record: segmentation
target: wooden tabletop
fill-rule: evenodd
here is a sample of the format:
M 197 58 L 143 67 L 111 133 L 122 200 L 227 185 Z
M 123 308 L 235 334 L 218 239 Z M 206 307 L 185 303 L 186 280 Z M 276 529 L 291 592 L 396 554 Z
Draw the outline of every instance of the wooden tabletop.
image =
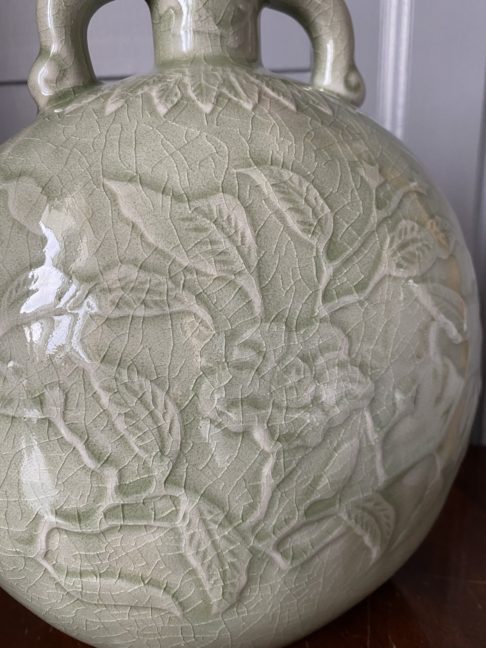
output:
M 486 448 L 471 448 L 442 515 L 426 541 L 410 561 L 387 583 L 371 596 L 339 619 L 308 638 L 295 644 L 292 648 L 486 648 Z M 34 616 L 0 590 L 0 615 L 3 638 L 1 648 L 83 648 L 83 644 L 65 636 Z

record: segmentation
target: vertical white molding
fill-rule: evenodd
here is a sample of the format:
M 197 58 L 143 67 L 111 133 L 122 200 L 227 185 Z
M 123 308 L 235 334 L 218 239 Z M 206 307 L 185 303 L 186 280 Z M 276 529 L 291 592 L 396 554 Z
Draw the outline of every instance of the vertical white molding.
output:
M 404 136 L 406 125 L 409 83 L 411 70 L 412 40 L 414 5 L 414 0 L 381 0 L 380 23 L 380 65 L 378 83 L 378 121 L 388 130 L 400 138 Z

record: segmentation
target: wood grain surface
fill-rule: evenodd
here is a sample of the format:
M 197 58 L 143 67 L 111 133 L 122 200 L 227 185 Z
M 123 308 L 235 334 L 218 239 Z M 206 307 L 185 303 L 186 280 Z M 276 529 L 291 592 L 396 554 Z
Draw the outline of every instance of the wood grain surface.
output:
M 339 619 L 308 638 L 297 643 L 291 648 L 484 648 L 486 644 L 486 448 L 472 448 L 469 452 L 443 513 L 426 541 L 410 561 L 387 583 L 371 596 Z M 6 594 L 0 591 L 0 615 L 3 638 L 1 648 L 82 648 L 85 644 L 66 637 L 29 612 Z

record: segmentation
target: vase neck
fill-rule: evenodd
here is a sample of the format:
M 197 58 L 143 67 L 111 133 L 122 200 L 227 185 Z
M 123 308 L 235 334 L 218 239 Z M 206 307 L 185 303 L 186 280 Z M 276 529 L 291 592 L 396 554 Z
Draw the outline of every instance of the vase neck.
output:
M 156 65 L 160 67 L 175 60 L 200 58 L 209 59 L 228 59 L 248 65 L 258 64 L 260 60 L 258 18 L 263 0 L 148 0 L 151 9 L 154 34 Z

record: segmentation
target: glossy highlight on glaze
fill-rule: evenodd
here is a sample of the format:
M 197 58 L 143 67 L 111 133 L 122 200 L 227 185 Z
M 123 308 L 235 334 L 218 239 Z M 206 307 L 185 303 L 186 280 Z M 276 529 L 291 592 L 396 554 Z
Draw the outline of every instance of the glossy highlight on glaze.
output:
M 42 48 L 29 84 L 41 110 L 35 123 L 0 149 L 0 484 L 0 582 L 5 589 L 57 627 L 97 647 L 178 648 L 281 647 L 335 617 L 387 579 L 417 547 L 440 510 L 467 444 L 479 390 L 480 331 L 475 277 L 455 215 L 412 158 L 397 141 L 353 108 L 365 91 L 354 63 L 352 29 L 344 2 L 280 2 L 272 6 L 294 13 L 309 30 L 317 53 L 312 87 L 281 79 L 260 70 L 256 24 L 262 2 L 157 0 L 151 3 L 158 64 L 154 73 L 107 86 L 96 85 L 85 46 L 87 23 L 102 1 L 38 0 Z

